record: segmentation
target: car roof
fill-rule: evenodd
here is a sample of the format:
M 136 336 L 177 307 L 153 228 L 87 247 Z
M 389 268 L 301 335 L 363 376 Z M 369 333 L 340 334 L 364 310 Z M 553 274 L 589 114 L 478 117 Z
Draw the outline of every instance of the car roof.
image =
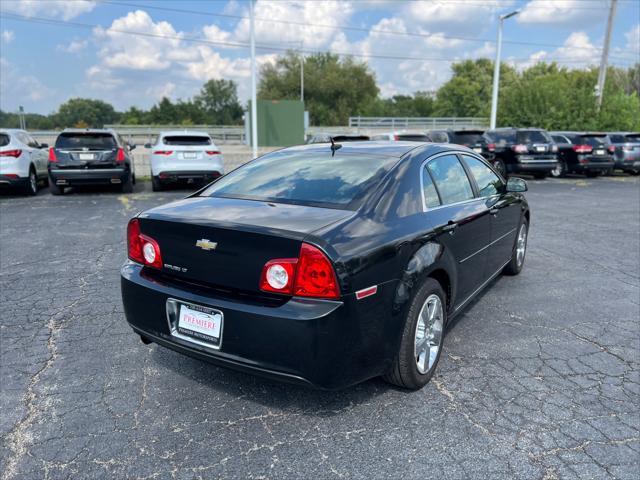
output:
M 545 129 L 537 127 L 497 127 L 499 128 L 489 129 L 485 131 L 487 132 L 491 132 L 512 131 L 546 131 Z
M 356 141 L 354 142 L 336 143 L 342 146 L 336 151 L 336 155 L 341 154 L 358 154 L 381 155 L 399 158 L 410 152 L 417 151 L 423 151 L 429 154 L 438 152 L 444 150 L 471 150 L 461 146 L 442 143 L 399 141 L 392 142 L 388 141 Z M 325 143 L 317 143 L 288 147 L 278 151 L 322 152 L 330 150 L 331 144 L 327 142 Z
M 117 133 L 112 129 L 89 128 L 66 128 L 60 133 L 106 133 L 114 135 Z
M 179 136 L 183 135 L 196 136 L 210 137 L 209 133 L 205 131 L 191 130 L 184 129 L 184 130 L 161 131 L 159 134 L 161 136 Z
M 0 133 L 8 133 L 6 134 L 15 133 L 20 133 L 18 132 L 25 133 L 29 133 L 24 130 L 20 129 L 6 128 L 2 128 L 1 130 L 0 128 Z

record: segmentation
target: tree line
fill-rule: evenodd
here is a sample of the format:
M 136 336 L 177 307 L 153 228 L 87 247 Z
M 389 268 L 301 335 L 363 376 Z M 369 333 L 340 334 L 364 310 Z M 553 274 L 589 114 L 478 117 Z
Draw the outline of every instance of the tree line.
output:
M 375 76 L 366 63 L 330 54 L 315 54 L 304 58 L 304 91 L 305 107 L 309 112 L 312 125 L 335 126 L 347 124 L 349 116 L 427 117 L 432 116 L 459 117 L 488 117 L 490 112 L 493 63 L 490 59 L 465 60 L 452 65 L 452 77 L 434 93 L 416 92 L 412 95 L 398 95 L 382 99 Z M 597 68 L 574 70 L 553 63 L 540 63 L 521 70 L 502 63 L 498 118 L 498 125 L 534 126 L 551 129 L 600 130 L 640 130 L 640 63 L 627 69 L 609 66 L 601 111 L 596 111 L 594 92 L 598 74 Z M 241 125 L 244 108 L 237 97 L 237 84 L 230 80 L 209 80 L 192 99 L 172 101 L 166 97 L 146 111 L 133 106 L 124 112 L 118 112 L 108 103 L 98 100 L 75 98 L 61 105 L 57 112 L 48 115 L 26 114 L 26 122 L 29 129 L 53 129 L 71 126 L 82 127 L 98 127 L 108 124 L 192 125 L 196 124 Z M 257 97 L 263 99 L 300 99 L 300 57 L 290 52 L 262 68 Z M 19 121 L 16 114 L 0 111 L 0 127 L 18 127 Z

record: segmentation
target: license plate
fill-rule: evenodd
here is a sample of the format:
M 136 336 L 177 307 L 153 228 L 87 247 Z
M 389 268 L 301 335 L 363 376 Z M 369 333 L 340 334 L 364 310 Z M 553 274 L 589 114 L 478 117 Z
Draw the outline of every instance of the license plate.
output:
M 597 150 L 595 150 L 595 154 L 598 155 L 604 155 L 605 151 L 601 149 Z
M 197 153 L 195 152 L 185 152 L 183 155 L 185 159 L 193 159 L 197 158 Z
M 541 146 L 537 146 L 536 149 L 537 152 L 543 152 L 547 149 L 545 147 Z
M 213 346 L 219 346 L 220 340 L 220 335 L 223 319 L 223 315 L 220 311 L 206 307 L 191 305 L 180 304 L 179 315 L 177 325 L 177 332 L 182 336 L 194 340 L 198 343 L 204 342 Z
M 79 153 L 79 159 L 82 160 L 92 160 L 95 158 L 94 154 L 85 154 L 81 153 L 80 155 Z
M 478 152 L 476 153 L 480 153 L 482 152 L 482 148 L 476 147 L 472 149 L 474 150 L 472 151 Z

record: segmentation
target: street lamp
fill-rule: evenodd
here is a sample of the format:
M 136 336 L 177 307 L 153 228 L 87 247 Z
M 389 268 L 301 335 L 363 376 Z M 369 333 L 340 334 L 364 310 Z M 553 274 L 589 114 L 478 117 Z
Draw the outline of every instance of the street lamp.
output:
M 501 51 L 502 35 L 503 21 L 520 13 L 520 10 L 516 10 L 506 14 L 499 16 L 499 21 L 497 41 L 496 56 L 494 68 L 492 98 L 492 102 L 490 124 L 490 128 L 494 129 L 496 126 L 497 106 L 498 100 L 499 79 L 500 73 Z

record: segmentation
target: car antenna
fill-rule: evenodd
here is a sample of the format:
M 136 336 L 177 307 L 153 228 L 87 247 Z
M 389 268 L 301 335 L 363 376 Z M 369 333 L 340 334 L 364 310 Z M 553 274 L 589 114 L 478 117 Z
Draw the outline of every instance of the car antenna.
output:
M 330 136 L 331 147 L 330 147 L 332 151 L 332 156 L 336 155 L 335 154 L 335 151 L 341 148 L 343 146 L 340 144 L 336 144 L 334 141 L 333 136 Z

